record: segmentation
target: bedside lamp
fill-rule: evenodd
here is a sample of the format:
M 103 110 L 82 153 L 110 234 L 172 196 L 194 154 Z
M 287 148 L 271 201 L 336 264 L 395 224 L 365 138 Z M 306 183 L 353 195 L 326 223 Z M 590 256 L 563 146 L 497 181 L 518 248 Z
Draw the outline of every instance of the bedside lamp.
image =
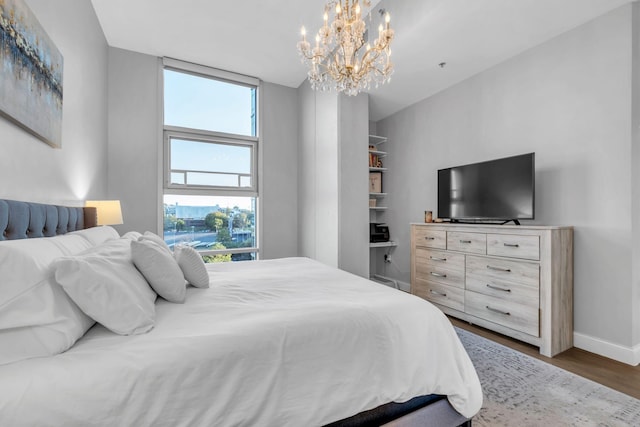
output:
M 123 220 L 120 201 L 118 200 L 97 200 L 93 201 L 85 201 L 85 207 L 95 207 L 97 212 L 97 225 L 116 225 L 123 224 Z

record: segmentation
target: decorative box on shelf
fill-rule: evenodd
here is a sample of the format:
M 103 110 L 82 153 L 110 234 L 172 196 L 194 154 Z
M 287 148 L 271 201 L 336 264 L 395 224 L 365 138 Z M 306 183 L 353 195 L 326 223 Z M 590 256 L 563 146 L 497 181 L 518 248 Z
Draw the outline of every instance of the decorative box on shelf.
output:
M 380 172 L 370 172 L 369 175 L 369 192 L 372 193 L 381 193 L 382 191 L 382 173 Z

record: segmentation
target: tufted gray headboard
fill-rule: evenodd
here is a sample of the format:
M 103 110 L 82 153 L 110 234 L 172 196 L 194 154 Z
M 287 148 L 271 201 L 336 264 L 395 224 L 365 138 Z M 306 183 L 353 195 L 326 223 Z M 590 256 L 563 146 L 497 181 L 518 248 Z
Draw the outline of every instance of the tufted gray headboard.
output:
M 95 208 L 69 207 L 0 199 L 0 240 L 10 240 L 41 237 L 50 237 L 72 231 L 93 227 L 97 225 L 97 214 Z

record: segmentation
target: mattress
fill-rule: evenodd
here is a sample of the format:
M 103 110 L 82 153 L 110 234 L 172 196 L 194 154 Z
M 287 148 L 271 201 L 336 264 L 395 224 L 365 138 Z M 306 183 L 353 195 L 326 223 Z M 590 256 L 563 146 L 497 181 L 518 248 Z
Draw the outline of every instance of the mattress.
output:
M 464 416 L 471 417 L 481 408 L 482 393 L 476 372 L 446 316 L 427 301 L 304 258 L 283 259 L 207 265 L 211 281 L 210 289 L 188 288 L 185 304 L 173 304 L 159 299 L 156 308 L 156 326 L 147 335 L 118 336 L 97 324 L 67 352 L 51 357 L 25 360 L 0 367 L 0 425 L 29 426 L 152 426 L 303 426 L 324 425 L 389 402 L 405 402 L 418 395 L 445 394 L 453 407 Z

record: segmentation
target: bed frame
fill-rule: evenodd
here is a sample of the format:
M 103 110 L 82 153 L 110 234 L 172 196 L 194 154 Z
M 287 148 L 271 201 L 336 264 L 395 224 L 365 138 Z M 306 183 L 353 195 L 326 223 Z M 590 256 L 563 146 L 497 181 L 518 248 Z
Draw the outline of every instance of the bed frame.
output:
M 97 213 L 95 207 L 69 207 L 0 199 L 0 240 L 9 240 L 44 237 L 51 237 L 69 232 L 93 227 L 97 225 Z M 464 417 L 451 406 L 445 396 L 437 395 L 430 395 L 416 397 L 405 403 L 389 403 L 330 424 L 325 427 L 362 427 L 366 426 L 409 427 L 471 427 L 471 420 Z
M 472 427 L 472 421 L 459 414 L 449 403 L 445 396 L 439 395 L 429 395 L 416 397 L 404 403 L 398 403 L 392 402 L 339 421 L 330 424 L 324 427 L 372 427 L 376 426 L 391 427 Z
M 0 199 L 0 240 L 10 240 L 43 237 L 51 237 L 73 231 L 97 226 L 97 212 L 95 207 L 69 207 Z

